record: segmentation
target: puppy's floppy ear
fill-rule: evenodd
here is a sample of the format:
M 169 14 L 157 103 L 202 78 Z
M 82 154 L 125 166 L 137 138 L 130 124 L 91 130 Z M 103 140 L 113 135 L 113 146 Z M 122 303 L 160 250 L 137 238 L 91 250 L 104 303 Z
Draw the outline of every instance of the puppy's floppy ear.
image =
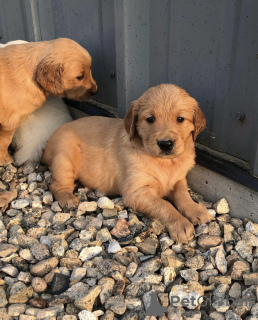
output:
M 137 100 L 132 102 L 125 116 L 124 121 L 124 125 L 127 132 L 131 141 L 136 132 L 136 125 L 138 118 L 138 105 Z
M 193 122 L 195 127 L 194 131 L 192 132 L 193 140 L 195 141 L 197 137 L 197 135 L 205 129 L 206 125 L 206 121 L 205 117 L 203 113 L 198 105 L 197 103 L 194 112 L 194 118 Z
M 64 69 L 63 64 L 57 63 L 50 61 L 47 60 L 49 59 L 43 59 L 39 64 L 37 67 L 36 72 L 36 79 L 40 84 L 43 87 L 48 91 L 56 95 L 60 95 L 64 93 L 62 82 L 62 76 Z

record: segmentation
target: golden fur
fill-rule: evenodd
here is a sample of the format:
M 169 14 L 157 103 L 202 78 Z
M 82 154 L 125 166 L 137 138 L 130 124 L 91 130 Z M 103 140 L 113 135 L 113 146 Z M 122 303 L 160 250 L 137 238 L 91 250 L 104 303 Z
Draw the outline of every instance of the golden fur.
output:
M 62 207 L 73 208 L 78 205 L 78 198 L 73 194 L 74 180 L 78 180 L 84 185 L 90 188 L 99 190 L 109 195 L 121 194 L 125 205 L 129 206 L 153 219 L 159 219 L 167 228 L 173 240 L 180 242 L 185 242 L 190 239 L 194 231 L 193 224 L 205 223 L 212 218 L 205 208 L 191 199 L 187 189 L 186 174 L 194 166 L 195 160 L 194 140 L 199 132 L 203 130 L 206 124 L 205 119 L 196 101 L 182 89 L 170 84 L 163 84 L 149 89 L 137 100 L 132 103 L 124 119 L 118 119 L 99 117 L 92 117 L 84 118 L 62 125 L 52 136 L 48 142 L 42 161 L 49 165 L 53 175 L 52 183 L 50 189 Z M 174 144 L 173 149 L 164 151 L 157 145 L 158 141 L 167 141 L 172 140 Z M 151 117 L 155 117 L 155 123 L 149 123 L 145 120 Z M 183 117 L 184 121 L 179 123 L 177 117 Z
M 96 83 L 92 77 L 91 70 L 91 58 L 88 52 L 78 44 L 70 39 L 61 38 L 56 40 L 10 45 L 0 49 L 0 152 L 0 165 L 5 165 L 13 161 L 8 152 L 8 147 L 11 143 L 14 132 L 28 115 L 43 105 L 50 93 L 60 97 L 65 97 L 76 100 L 87 100 L 97 89 Z

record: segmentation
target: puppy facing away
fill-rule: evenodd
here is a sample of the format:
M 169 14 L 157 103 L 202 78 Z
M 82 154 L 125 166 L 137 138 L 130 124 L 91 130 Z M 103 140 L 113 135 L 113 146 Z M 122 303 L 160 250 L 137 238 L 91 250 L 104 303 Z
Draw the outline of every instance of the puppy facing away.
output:
M 60 97 L 83 101 L 89 99 L 97 90 L 97 85 L 91 74 L 91 58 L 88 52 L 73 40 L 63 38 L 48 41 L 12 44 L 0 47 L 0 156 L 0 166 L 13 162 L 12 158 L 8 153 L 8 147 L 12 140 L 15 131 L 26 118 L 34 111 L 43 106 L 47 98 L 51 94 Z
M 69 121 L 72 121 L 72 118 L 67 107 L 61 98 L 49 96 L 43 106 L 32 113 L 23 121 L 15 132 L 11 144 L 15 151 L 14 155 L 15 165 L 19 166 L 30 160 L 36 162 L 40 161 L 47 141 L 54 131 L 61 125 Z M 11 41 L 5 44 L 0 44 L 0 48 L 2 48 L 14 44 L 21 44 L 28 43 L 27 41 L 19 40 Z
M 205 118 L 196 101 L 182 89 L 172 84 L 163 84 L 149 89 L 137 100 L 132 103 L 124 119 L 116 119 L 101 117 L 92 117 L 84 118 L 65 124 L 58 128 L 47 143 L 43 158 L 43 162 L 49 165 L 53 175 L 50 189 L 62 207 L 73 208 L 78 205 L 79 199 L 73 194 L 74 180 L 78 180 L 84 185 L 90 188 L 99 190 L 109 195 L 121 194 L 125 205 L 131 207 L 153 219 L 159 219 L 167 228 L 172 239 L 179 242 L 186 242 L 191 238 L 194 232 L 194 225 L 210 221 L 211 217 L 206 208 L 194 202 L 188 193 L 186 177 L 187 173 L 195 165 L 195 156 L 194 141 L 196 137 L 205 127 L 206 123 Z

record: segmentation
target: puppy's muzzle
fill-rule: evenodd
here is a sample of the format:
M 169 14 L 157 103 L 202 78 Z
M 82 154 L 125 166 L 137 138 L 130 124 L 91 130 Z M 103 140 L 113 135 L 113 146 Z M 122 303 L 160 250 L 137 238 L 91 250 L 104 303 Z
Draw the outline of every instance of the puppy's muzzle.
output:
M 175 143 L 171 140 L 158 140 L 157 143 L 163 154 L 164 153 L 170 153 L 173 148 L 174 144 Z
M 96 95 L 98 91 L 98 89 L 94 90 L 96 91 L 91 91 L 91 95 Z

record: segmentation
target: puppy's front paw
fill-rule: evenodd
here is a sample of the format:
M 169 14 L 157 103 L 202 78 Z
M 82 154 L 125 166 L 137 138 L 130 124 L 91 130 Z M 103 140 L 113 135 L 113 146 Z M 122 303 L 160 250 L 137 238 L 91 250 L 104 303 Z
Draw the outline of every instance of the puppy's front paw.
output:
M 188 212 L 187 217 L 193 224 L 194 225 L 203 224 L 208 222 L 212 220 L 213 218 L 208 212 L 206 208 L 203 205 L 195 203 L 189 209 L 189 214 Z
M 75 195 L 68 192 L 63 192 L 57 196 L 56 197 L 57 201 L 58 200 L 60 206 L 63 208 L 70 210 L 75 210 L 78 206 L 79 202 L 79 198 L 75 196 Z
M 189 220 L 182 216 L 181 218 L 172 222 L 171 225 L 167 226 L 167 228 L 172 239 L 178 243 L 185 243 L 192 239 L 194 232 L 194 227 L 192 223 Z
M 0 166 L 4 166 L 9 164 L 13 162 L 13 158 L 7 153 L 8 154 L 0 155 Z

